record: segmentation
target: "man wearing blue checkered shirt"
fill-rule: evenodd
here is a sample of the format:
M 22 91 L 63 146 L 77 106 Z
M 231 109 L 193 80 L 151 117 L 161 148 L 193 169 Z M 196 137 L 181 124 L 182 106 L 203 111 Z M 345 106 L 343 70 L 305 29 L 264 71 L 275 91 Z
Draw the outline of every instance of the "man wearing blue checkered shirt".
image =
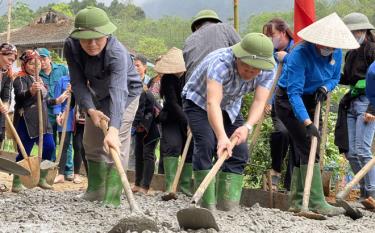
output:
M 246 142 L 248 136 L 251 132 L 253 126 L 260 118 L 264 109 L 272 84 L 274 76 L 275 61 L 273 57 L 273 45 L 270 39 L 260 33 L 249 33 L 240 42 L 231 47 L 216 50 L 205 57 L 192 74 L 182 93 L 184 110 L 188 117 L 194 141 L 193 166 L 196 187 L 200 184 L 212 167 L 212 159 L 215 154 L 221 156 L 226 149 L 229 153 L 229 158 L 224 162 L 217 181 L 213 180 L 208 187 L 201 200 L 201 207 L 212 209 L 231 210 L 239 204 L 241 194 L 244 168 L 248 159 L 248 150 Z M 242 98 L 245 94 L 255 91 L 254 100 L 250 108 L 248 117 L 245 123 L 240 111 Z M 229 137 L 237 137 L 239 142 L 233 149 Z M 218 182 L 217 191 L 215 189 L 215 182 Z

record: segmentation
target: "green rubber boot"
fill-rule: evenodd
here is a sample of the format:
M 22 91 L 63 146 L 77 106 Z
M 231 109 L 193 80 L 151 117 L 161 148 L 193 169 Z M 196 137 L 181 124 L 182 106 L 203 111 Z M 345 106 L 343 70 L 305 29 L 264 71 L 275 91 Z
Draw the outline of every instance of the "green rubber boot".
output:
M 193 168 L 192 167 L 192 163 L 185 163 L 182 170 L 179 187 L 181 192 L 185 194 L 186 196 L 191 197 L 192 195 L 192 189 L 191 191 L 192 185 L 192 172 Z
M 302 183 L 300 169 L 299 167 L 294 167 L 292 176 L 291 180 L 291 184 L 289 198 L 289 207 L 288 211 L 296 213 L 300 212 L 302 208 L 302 203 L 304 187 Z
M 46 176 L 48 175 L 48 170 L 40 170 L 40 178 L 38 184 L 39 187 L 43 189 L 53 189 L 53 186 L 49 185 L 46 180 Z
M 164 170 L 165 178 L 165 182 L 166 192 L 171 192 L 173 181 L 176 174 L 178 163 L 178 157 L 165 157 L 163 160 Z
M 243 175 L 236 174 L 227 172 L 219 172 L 218 177 L 217 184 L 217 209 L 227 211 L 229 211 L 238 207 L 241 198 L 243 182 Z
M 310 194 L 309 207 L 310 210 L 319 214 L 325 215 L 328 216 L 335 216 L 340 215 L 345 213 L 344 209 L 340 207 L 335 207 L 328 204 L 325 199 L 322 182 L 320 168 L 320 166 L 317 162 L 314 166 L 313 176 L 312 181 Z M 304 186 L 306 174 L 307 174 L 307 165 L 301 165 L 300 167 L 301 175 L 303 186 Z
M 208 186 L 201 199 L 200 203 L 201 207 L 206 208 L 210 210 L 215 210 L 216 208 L 216 195 L 215 184 L 216 182 L 214 177 L 211 182 Z M 194 181 L 195 191 L 199 186 L 210 170 L 201 170 L 199 171 L 194 171 Z
M 104 162 L 98 162 L 90 160 L 87 160 L 88 166 L 88 186 L 86 191 L 83 195 L 82 198 L 89 201 L 103 201 L 104 196 L 105 192 L 105 187 L 106 179 L 108 172 L 108 165 Z
M 11 192 L 18 193 L 27 189 L 22 183 L 19 176 L 18 175 L 14 175 L 13 178 L 13 180 Z
M 119 174 L 115 166 L 113 166 L 109 168 L 109 171 L 106 179 L 105 192 L 104 199 L 102 203 L 103 205 L 111 207 L 116 207 L 120 206 L 121 200 L 121 196 L 123 188 L 120 175 Z

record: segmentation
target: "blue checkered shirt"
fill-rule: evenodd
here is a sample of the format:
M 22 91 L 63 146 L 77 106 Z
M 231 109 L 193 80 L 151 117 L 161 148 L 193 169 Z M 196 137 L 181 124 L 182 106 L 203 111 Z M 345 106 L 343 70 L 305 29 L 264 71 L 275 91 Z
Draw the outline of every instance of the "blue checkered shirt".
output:
M 207 81 L 206 83 L 207 78 L 218 82 L 223 85 L 223 98 L 221 102 L 221 108 L 227 112 L 232 122 L 234 122 L 240 111 L 243 96 L 247 93 L 254 91 L 258 85 L 271 89 L 275 72 L 273 71 L 262 71 L 255 79 L 247 81 L 243 80 L 239 75 L 236 66 L 235 57 L 230 47 L 219 49 L 211 53 L 199 64 L 186 84 L 182 92 L 182 97 L 190 100 L 203 109 L 206 110 L 207 100 Z

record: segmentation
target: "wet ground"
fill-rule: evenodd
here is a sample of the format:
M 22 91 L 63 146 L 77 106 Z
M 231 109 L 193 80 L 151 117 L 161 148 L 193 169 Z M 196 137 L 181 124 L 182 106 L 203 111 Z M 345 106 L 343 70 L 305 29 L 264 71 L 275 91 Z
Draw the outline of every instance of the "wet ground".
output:
M 97 203 L 88 202 L 80 199 L 77 195 L 81 194 L 85 184 L 75 185 L 71 183 L 70 191 L 61 191 L 62 184 L 56 186 L 57 191 L 47 191 L 36 188 L 17 194 L 7 192 L 0 194 L 0 233 L 30 232 L 34 233 L 45 232 L 51 233 L 55 232 L 84 233 L 107 232 L 124 217 L 129 216 L 130 210 L 124 196 L 120 208 L 114 209 L 104 207 Z M 228 212 L 217 211 L 214 215 L 222 232 L 244 233 L 249 232 L 286 232 L 291 233 L 312 232 L 345 232 L 366 233 L 375 232 L 375 213 L 364 211 L 364 217 L 355 221 L 345 216 L 335 217 L 320 221 L 297 217 L 290 213 L 280 211 L 276 209 L 265 209 L 256 205 L 252 207 L 242 207 L 236 211 Z M 186 232 L 179 229 L 176 218 L 176 214 L 178 210 L 188 207 L 189 199 L 180 194 L 178 200 L 166 202 L 161 201 L 162 192 L 155 192 L 153 196 L 135 195 L 136 200 L 145 214 L 156 221 L 160 232 L 170 233 L 175 232 Z M 195 231 L 200 233 L 216 232 L 214 229 Z M 1 175 L 0 180 L 4 182 L 4 174 Z M 65 182 L 65 188 L 70 186 Z

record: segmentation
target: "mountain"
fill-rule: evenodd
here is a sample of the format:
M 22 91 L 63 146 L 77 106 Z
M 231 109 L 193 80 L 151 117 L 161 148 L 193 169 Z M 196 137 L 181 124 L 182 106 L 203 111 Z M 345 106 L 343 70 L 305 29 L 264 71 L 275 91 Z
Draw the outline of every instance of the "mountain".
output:
M 233 17 L 233 0 L 126 0 L 124 1 L 132 2 L 136 5 L 140 6 L 145 12 L 147 17 L 155 19 L 165 16 L 178 16 L 189 19 L 195 15 L 200 10 L 209 8 L 215 10 L 223 21 L 228 21 L 228 19 Z M 262 12 L 287 11 L 292 9 L 294 1 L 290 0 L 238 0 L 239 6 L 240 23 L 245 23 L 250 16 Z M 50 3 L 70 2 L 70 0 L 15 0 L 13 2 L 20 1 L 28 4 L 31 9 L 35 10 L 42 6 L 46 6 Z M 0 0 L 0 15 L 6 14 L 6 8 L 7 0 Z M 97 2 L 103 2 L 108 6 L 112 0 L 97 0 Z

